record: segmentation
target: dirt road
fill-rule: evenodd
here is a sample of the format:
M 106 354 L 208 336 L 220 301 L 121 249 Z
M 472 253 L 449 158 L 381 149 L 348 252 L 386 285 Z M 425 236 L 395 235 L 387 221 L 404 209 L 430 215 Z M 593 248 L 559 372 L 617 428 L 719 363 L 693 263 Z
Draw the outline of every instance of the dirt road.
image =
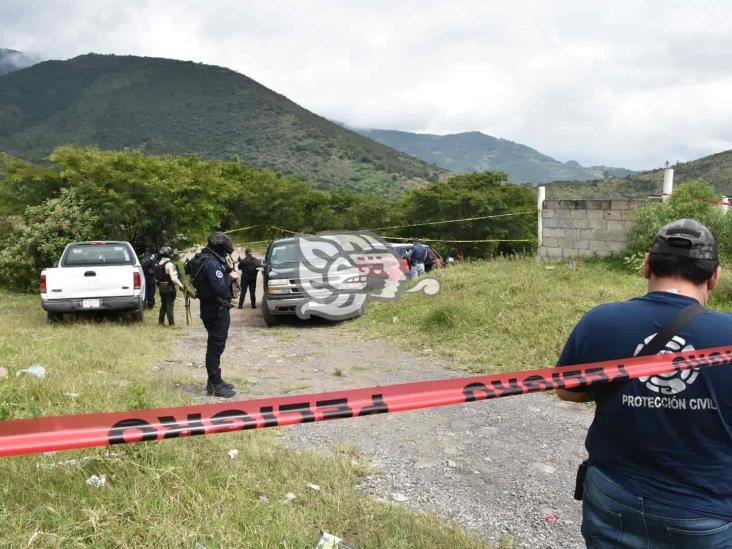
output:
M 584 455 L 583 438 L 592 416 L 589 409 L 561 402 L 551 395 L 535 394 L 425 410 L 287 427 L 283 439 L 286 446 L 327 452 L 343 446 L 354 448 L 381 472 L 365 479 L 361 488 L 374 495 L 414 509 L 432 511 L 469 529 L 490 542 L 509 537 L 523 547 L 559 548 L 584 546 L 579 532 L 580 504 L 572 499 L 575 470 Z M 354 333 L 323 322 L 294 322 L 272 329 L 265 328 L 259 309 L 232 310 L 232 325 L 223 363 L 224 378 L 236 384 L 241 399 L 284 394 L 315 392 L 459 376 L 439 361 L 418 352 L 410 353 L 384 341 L 362 340 Z M 159 367 L 181 382 L 178 386 L 197 400 L 205 401 L 203 361 L 206 335 L 195 310 L 195 323 L 182 334 L 176 353 Z

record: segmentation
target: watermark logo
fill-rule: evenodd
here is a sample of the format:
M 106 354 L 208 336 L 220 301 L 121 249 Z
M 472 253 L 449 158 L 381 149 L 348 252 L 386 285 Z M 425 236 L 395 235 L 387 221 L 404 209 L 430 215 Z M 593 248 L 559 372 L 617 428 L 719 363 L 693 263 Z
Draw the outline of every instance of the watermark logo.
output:
M 641 377 L 637 378 L 651 391 L 664 395 L 675 395 L 683 391 L 697 379 L 699 368 L 693 368 L 680 371 Z M 665 354 L 691 351 L 695 350 L 693 345 L 687 345 L 685 339 L 679 336 L 674 336 L 658 354 Z M 645 338 L 644 342 L 638 345 L 633 356 L 637 356 L 640 351 L 657 335 L 652 334 Z
M 407 283 L 410 279 L 410 271 L 405 258 L 411 246 L 404 244 L 392 244 L 371 233 L 362 231 L 356 232 L 321 233 L 313 236 L 298 235 L 295 239 L 297 250 L 297 286 L 308 298 L 297 306 L 296 313 L 301 319 L 315 315 L 334 320 L 342 320 L 360 315 L 370 300 L 395 300 L 404 292 L 423 292 L 428 295 L 435 295 L 440 289 L 439 282 L 432 278 L 421 278 L 415 286 L 407 290 Z

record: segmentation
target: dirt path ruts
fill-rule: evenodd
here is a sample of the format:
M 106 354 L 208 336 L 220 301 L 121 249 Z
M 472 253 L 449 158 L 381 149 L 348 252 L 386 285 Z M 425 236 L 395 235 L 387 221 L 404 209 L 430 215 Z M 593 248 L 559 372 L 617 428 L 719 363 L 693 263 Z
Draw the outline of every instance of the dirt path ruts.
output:
M 584 455 L 583 438 L 592 417 L 590 410 L 563 402 L 547 394 L 534 394 L 439 408 L 287 427 L 282 440 L 286 446 L 323 451 L 345 446 L 354 447 L 383 473 L 366 478 L 361 487 L 375 496 L 398 501 L 410 508 L 435 512 L 493 542 L 506 535 L 518 541 L 521 547 L 542 548 L 583 547 L 580 527 L 580 504 L 572 499 L 575 470 Z M 258 310 L 232 310 L 232 327 L 222 365 L 225 378 L 238 386 L 238 399 L 333 390 L 459 376 L 427 356 L 406 352 L 385 341 L 361 340 L 354 334 L 322 322 L 295 322 L 273 329 L 266 328 Z M 158 367 L 174 378 L 189 380 L 178 385 L 197 401 L 209 400 L 203 392 L 205 376 L 202 366 L 207 336 L 194 309 L 194 325 L 185 330 L 172 357 Z

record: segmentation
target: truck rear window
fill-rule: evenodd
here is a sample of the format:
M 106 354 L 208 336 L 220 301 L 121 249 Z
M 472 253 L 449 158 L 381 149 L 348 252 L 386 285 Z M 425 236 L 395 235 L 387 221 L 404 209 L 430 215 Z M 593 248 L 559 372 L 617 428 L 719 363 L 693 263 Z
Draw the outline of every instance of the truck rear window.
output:
M 61 263 L 63 267 L 72 266 L 124 265 L 130 265 L 134 264 L 134 257 L 129 247 L 124 244 L 78 244 L 70 246 L 66 251 Z

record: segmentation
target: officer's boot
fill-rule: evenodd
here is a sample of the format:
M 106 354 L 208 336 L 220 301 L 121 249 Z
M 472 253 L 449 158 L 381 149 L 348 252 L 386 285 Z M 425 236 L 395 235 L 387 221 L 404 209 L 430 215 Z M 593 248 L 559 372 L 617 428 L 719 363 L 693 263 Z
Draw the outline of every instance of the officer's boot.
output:
M 209 380 L 206 387 L 206 391 L 209 396 L 224 398 L 232 398 L 236 393 L 234 385 L 227 383 L 222 380 L 218 382 L 214 382 Z

